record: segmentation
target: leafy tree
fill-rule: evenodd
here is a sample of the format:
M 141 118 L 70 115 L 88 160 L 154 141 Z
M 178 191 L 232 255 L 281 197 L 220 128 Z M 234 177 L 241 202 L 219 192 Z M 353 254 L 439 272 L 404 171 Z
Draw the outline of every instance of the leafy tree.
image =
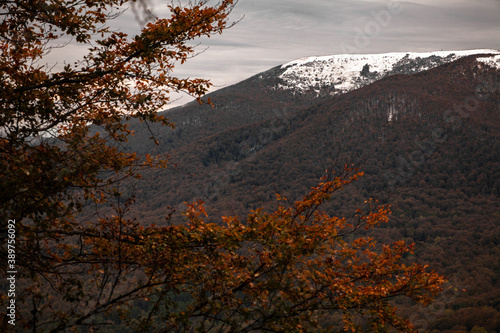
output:
M 405 264 L 401 258 L 412 250 L 412 245 L 405 245 L 402 241 L 376 248 L 376 241 L 369 237 L 355 237 L 355 232 L 361 228 L 369 229 L 388 220 L 389 208 L 369 201 L 365 210 L 358 209 L 354 219 L 326 215 L 319 207 L 332 195 L 363 174 L 346 167 L 343 174 L 337 177 L 328 177 L 301 200 L 291 203 L 285 198 L 278 196 L 278 208 L 269 214 L 261 209 L 251 212 L 245 222 L 236 217 L 222 217 L 222 225 L 205 222 L 202 201 L 188 206 L 186 226 L 172 227 L 163 232 L 156 244 L 179 244 L 164 239 L 173 233 L 185 235 L 182 242 L 188 250 L 184 258 L 190 262 L 187 266 L 183 261 L 178 268 L 172 265 L 172 251 L 162 248 L 154 257 L 167 263 L 173 277 L 183 267 L 188 267 L 180 281 L 166 289 L 160 288 L 160 295 L 169 298 L 173 289 L 188 296 L 188 306 L 173 314 L 172 300 L 159 297 L 155 306 L 161 324 L 166 331 L 189 331 L 194 328 L 203 331 L 229 331 L 246 332 L 263 331 L 284 332 L 323 331 L 327 332 L 343 330 L 381 332 L 396 328 L 400 331 L 413 332 L 411 323 L 399 317 L 389 301 L 398 296 L 406 296 L 426 305 L 440 291 L 443 278 L 433 272 L 426 272 L 426 266 Z M 330 320 L 340 313 L 340 321 Z
M 193 39 L 223 32 L 235 1 L 225 0 L 213 5 L 200 0 L 183 7 L 170 5 L 171 18 L 155 18 L 133 39 L 107 25 L 129 0 L 18 1 L 1 1 L 0 114 L 0 207 L 3 229 L 8 220 L 15 221 L 15 262 L 2 261 L 2 272 L 16 270 L 16 328 L 52 332 L 71 330 L 93 331 L 105 325 L 120 332 L 125 326 L 136 330 L 187 331 L 316 331 L 349 328 L 355 330 L 386 331 L 391 327 L 411 332 L 411 324 L 398 316 L 388 300 L 398 296 L 406 296 L 426 304 L 441 290 L 442 278 L 424 266 L 403 264 L 402 259 L 412 248 L 401 242 L 377 248 L 372 238 L 354 236 L 354 231 L 387 221 L 388 208 L 370 203 L 367 211 L 358 210 L 355 220 L 329 216 L 319 209 L 323 201 L 361 175 L 348 167 L 339 177 L 329 177 L 301 200 L 291 203 L 280 197 L 276 211 L 267 214 L 262 208 L 252 212 L 245 221 L 232 217 L 223 217 L 221 225 L 205 222 L 202 202 L 188 205 L 185 225 L 147 226 L 126 217 L 134 200 L 122 201 L 116 184 L 126 177 L 139 177 L 142 167 L 166 167 L 165 158 L 139 155 L 121 148 L 131 133 L 126 123 L 132 118 L 174 126 L 156 113 L 168 102 L 170 91 L 182 91 L 200 98 L 207 90 L 210 82 L 199 79 L 180 79 L 171 75 L 174 66 L 187 60 L 195 51 L 188 43 Z M 69 37 L 78 43 L 89 45 L 88 53 L 79 61 L 58 70 L 43 63 L 46 55 Z M 113 214 L 83 221 L 78 215 L 89 201 L 101 207 L 112 202 Z M 1 294 L 3 309 L 14 298 Z M 3 241 L 1 251 L 5 258 L 11 249 Z M 334 321 L 336 312 L 342 316 L 342 321 Z M 321 319 L 332 318 L 330 323 Z
M 234 5 L 234 0 L 224 0 L 215 5 L 209 5 L 204 1 L 193 1 L 186 7 L 170 5 L 171 18 L 156 18 L 145 26 L 140 34 L 131 38 L 124 33 L 110 29 L 109 23 L 128 4 L 134 5 L 135 1 L 119 0 L 74 0 L 66 1 L 52 0 L 34 1 L 0 1 L 1 20 L 0 27 L 0 158 L 0 205 L 2 229 L 6 227 L 8 218 L 17 221 L 16 265 L 24 267 L 22 273 L 35 280 L 51 276 L 50 281 L 62 274 L 74 273 L 75 264 L 88 261 L 79 250 L 63 258 L 62 253 L 84 242 L 81 235 L 97 235 L 104 222 L 98 221 L 85 226 L 74 218 L 88 200 L 100 204 L 119 194 L 114 184 L 127 177 L 139 177 L 138 171 L 144 167 L 165 166 L 165 158 L 149 156 L 142 157 L 132 152 L 128 153 L 121 148 L 131 133 L 126 122 L 132 118 L 174 126 L 156 113 L 169 101 L 170 91 L 181 91 L 200 98 L 211 85 L 206 79 L 181 79 L 171 75 L 175 64 L 184 62 L 196 52 L 189 42 L 200 37 L 221 33 L 227 25 L 227 18 Z M 63 47 L 69 40 L 89 47 L 87 52 L 78 62 L 65 64 L 62 68 L 46 64 L 46 56 L 55 49 Z M 63 286 L 53 286 L 57 292 L 74 287 L 66 278 Z M 28 294 L 38 294 L 32 289 Z
M 119 148 L 119 144 L 125 141 L 130 133 L 125 122 L 132 118 L 169 124 L 167 119 L 157 115 L 157 111 L 167 103 L 171 91 L 182 91 L 200 98 L 207 90 L 210 82 L 200 79 L 180 79 L 171 75 L 175 64 L 184 62 L 195 52 L 188 42 L 196 38 L 222 32 L 226 25 L 228 15 L 233 5 L 233 1 L 223 1 L 215 6 L 207 6 L 203 0 L 186 8 L 170 6 L 172 17 L 168 19 L 158 19 L 146 25 L 141 34 L 131 39 L 123 32 L 113 31 L 106 25 L 128 1 L 120 0 L 96 1 L 4 1 L 0 2 L 3 18 L 0 28 L 2 52 L 0 57 L 1 93 L 1 134 L 0 149 L 2 168 L 0 206 L 14 218 L 24 218 L 53 220 L 69 214 L 76 204 L 73 189 L 85 189 L 83 199 L 100 199 L 103 194 L 102 187 L 126 176 L 134 175 L 137 167 L 154 164 L 158 161 L 152 157 L 142 160 L 133 153 L 124 154 Z M 78 43 L 89 45 L 89 51 L 79 62 L 65 65 L 61 71 L 56 71 L 43 61 L 49 52 L 63 43 L 68 36 Z M 99 133 L 91 132 L 89 124 L 100 127 Z
M 474 326 L 471 331 L 471 333 L 483 333 L 488 332 L 482 327 L 478 326 Z

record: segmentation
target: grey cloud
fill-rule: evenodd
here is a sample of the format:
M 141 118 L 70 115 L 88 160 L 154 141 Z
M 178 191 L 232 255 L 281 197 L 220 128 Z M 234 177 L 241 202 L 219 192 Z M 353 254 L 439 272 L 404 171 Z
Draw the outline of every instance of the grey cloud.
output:
M 197 68 L 203 68 L 203 73 L 213 78 L 217 86 L 231 84 L 276 65 L 304 56 L 342 53 L 342 44 L 352 44 L 358 33 L 366 28 L 373 28 L 374 13 L 387 10 L 389 4 L 400 4 L 402 12 L 391 15 L 389 24 L 380 28 L 376 34 L 370 34 L 368 44 L 360 49 L 360 53 L 377 53 L 397 51 L 428 51 L 446 49 L 500 48 L 500 38 L 498 17 L 500 17 L 500 2 L 496 0 L 481 0 L 473 2 L 458 0 L 424 0 L 400 2 L 385 0 L 362 1 L 334 0 L 240 0 L 232 16 L 235 20 L 245 16 L 242 21 L 219 37 L 209 42 L 214 46 L 197 59 L 190 72 L 195 73 Z
M 412 0 L 403 1 L 379 0 L 240 0 L 229 19 L 236 21 L 244 17 L 239 23 L 221 35 L 202 40 L 200 51 L 209 46 L 206 51 L 175 69 L 174 74 L 181 76 L 211 78 L 217 87 L 232 84 L 272 67 L 300 57 L 341 53 L 345 44 L 353 45 L 355 39 L 359 33 L 369 31 L 368 42 L 358 50 L 363 53 L 377 53 L 399 51 L 428 51 L 444 49 L 500 48 L 500 1 L 496 0 Z M 126 12 L 113 24 L 129 34 L 139 32 L 139 26 L 131 12 Z M 392 14 L 387 25 L 377 27 L 374 13 L 385 11 L 390 3 L 401 5 L 401 13 Z M 152 0 L 152 11 L 159 16 L 167 14 L 163 0 Z

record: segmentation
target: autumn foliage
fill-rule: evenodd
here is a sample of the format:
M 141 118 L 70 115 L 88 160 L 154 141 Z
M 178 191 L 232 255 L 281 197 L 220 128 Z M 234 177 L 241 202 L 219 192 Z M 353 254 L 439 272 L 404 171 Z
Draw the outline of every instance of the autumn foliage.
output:
M 23 1 L 1 2 L 1 9 L 4 13 L 0 27 L 2 53 L 0 57 L 1 129 L 0 149 L 2 174 L 0 180 L 3 190 L 0 196 L 0 205 L 14 218 L 47 219 L 51 221 L 70 212 L 78 202 L 72 190 L 84 188 L 83 199 L 99 200 L 107 191 L 103 188 L 125 177 L 136 175 L 137 168 L 144 166 L 163 165 L 163 161 L 150 157 L 140 159 L 135 153 L 125 153 L 118 148 L 131 134 L 125 122 L 133 118 L 173 126 L 156 112 L 168 103 L 170 91 L 181 91 L 200 98 L 211 84 L 205 79 L 180 79 L 171 75 L 175 65 L 186 61 L 195 51 L 187 42 L 196 38 L 222 32 L 233 1 L 224 1 L 213 7 L 198 3 L 186 8 L 170 6 L 172 18 L 160 19 L 146 25 L 141 34 L 131 39 L 123 32 L 112 31 L 105 23 L 114 17 L 127 0 L 83 1 Z M 62 38 L 72 37 L 76 42 L 90 45 L 88 53 L 74 64 L 66 64 L 59 72 L 44 62 L 45 56 L 63 43 Z M 92 132 L 88 125 L 93 125 L 100 130 Z
M 146 227 L 124 218 L 128 207 L 117 209 L 121 215 L 99 220 L 94 228 L 85 227 L 73 230 L 78 241 L 71 242 L 70 233 L 63 233 L 43 247 L 47 260 L 58 272 L 39 272 L 28 289 L 37 305 L 40 328 L 50 327 L 53 332 L 75 326 L 129 326 L 138 331 L 158 330 L 167 332 L 202 331 L 227 331 L 250 332 L 264 330 L 283 332 L 326 331 L 349 329 L 353 331 L 387 331 L 392 328 L 412 333 L 411 323 L 397 315 L 391 300 L 399 296 L 405 296 L 427 305 L 441 289 L 442 277 L 418 264 L 405 264 L 403 256 L 412 251 L 412 246 L 400 242 L 379 247 L 371 237 L 354 237 L 359 228 L 369 229 L 388 221 L 389 208 L 370 202 L 351 219 L 327 215 L 320 209 L 323 202 L 361 175 L 346 167 L 344 175 L 323 181 L 301 200 L 291 203 L 279 196 L 277 209 L 269 214 L 260 209 L 250 213 L 245 221 L 233 216 L 222 217 L 222 224 L 207 223 L 202 202 L 187 205 L 185 225 L 155 226 Z M 51 289 L 40 276 L 50 277 Z M 33 325 L 33 319 L 27 313 L 26 324 Z M 58 302 L 43 303 L 50 299 Z
M 168 103 L 171 91 L 183 91 L 200 99 L 211 85 L 207 80 L 175 78 L 172 71 L 177 64 L 185 62 L 196 51 L 188 43 L 197 38 L 223 32 L 235 1 L 225 0 L 211 6 L 205 1 L 192 2 L 186 7 L 170 5 L 170 19 L 154 18 L 133 38 L 107 26 L 129 0 L 92 1 L 20 1 L 1 1 L 0 43 L 3 51 L 0 56 L 0 207 L 2 228 L 6 228 L 7 219 L 16 220 L 17 311 L 15 328 L 36 331 L 95 330 L 102 327 L 118 331 L 127 327 L 140 331 L 229 331 L 248 332 L 262 330 L 290 332 L 341 329 L 385 331 L 391 327 L 411 332 L 411 324 L 398 316 L 389 300 L 404 295 L 418 302 L 428 303 L 440 290 L 443 279 L 423 266 L 405 263 L 403 257 L 413 249 L 401 242 L 388 246 L 379 246 L 369 237 L 353 237 L 359 228 L 369 229 L 388 220 L 389 208 L 371 202 L 352 219 L 329 216 L 320 210 L 322 203 L 361 174 L 346 167 L 341 175 L 328 177 L 308 195 L 293 204 L 279 196 L 277 209 L 269 213 L 261 209 L 251 212 L 245 221 L 228 215 L 217 224 L 205 222 L 203 202 L 188 204 L 183 225 L 145 225 L 126 216 L 134 200 L 122 200 L 118 185 L 125 178 L 140 177 L 140 169 L 167 166 L 165 156 L 141 156 L 122 147 L 131 133 L 126 122 L 132 119 L 174 126 L 156 113 Z M 89 46 L 88 51 L 79 61 L 59 67 L 45 64 L 46 55 L 69 37 L 75 42 Z M 84 206 L 95 205 L 102 214 L 89 220 L 79 216 Z M 2 258 L 7 256 L 6 244 L 1 245 Z M 2 260 L 2 273 L 7 273 L 6 260 Z M 9 300 L 2 294 L 3 307 Z
M 273 331 L 281 332 L 322 331 L 329 332 L 346 328 L 354 330 L 381 331 L 396 328 L 401 331 L 411 331 L 411 324 L 396 315 L 395 308 L 390 305 L 389 300 L 397 296 L 407 296 L 419 302 L 427 303 L 439 292 L 443 278 L 432 272 L 426 272 L 426 267 L 414 264 L 406 266 L 401 259 L 403 255 L 411 251 L 411 247 L 401 242 L 375 249 L 376 245 L 373 239 L 366 237 L 351 237 L 360 228 L 370 229 L 388 220 L 388 207 L 369 204 L 367 212 L 359 210 L 353 220 L 327 215 L 318 208 L 334 193 L 362 174 L 349 174 L 354 170 L 345 168 L 346 174 L 321 183 L 301 200 L 291 204 L 284 198 L 277 196 L 280 203 L 276 211 L 269 213 L 259 209 L 249 214 L 245 222 L 235 217 L 223 217 L 223 225 L 204 223 L 202 202 L 188 206 L 186 232 L 191 240 L 202 244 L 196 256 L 189 255 L 191 270 L 187 273 L 192 280 L 182 286 L 180 291 L 190 295 L 191 302 L 187 309 L 175 315 L 169 325 L 187 330 L 197 326 L 200 330 Z M 329 324 L 324 320 L 336 312 L 341 314 L 342 321 Z M 184 320 L 188 317 L 199 320 Z

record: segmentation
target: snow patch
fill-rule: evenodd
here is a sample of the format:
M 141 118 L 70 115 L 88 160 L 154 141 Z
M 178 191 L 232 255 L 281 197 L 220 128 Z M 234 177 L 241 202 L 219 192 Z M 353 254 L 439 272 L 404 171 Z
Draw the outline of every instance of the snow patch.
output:
M 391 122 L 396 114 L 397 114 L 397 110 L 396 112 L 394 105 L 392 105 L 389 107 L 388 116 L 388 121 Z
M 477 62 L 478 61 L 496 69 L 500 69 L 500 55 L 494 55 L 496 56 L 488 57 L 483 57 L 477 58 Z
M 500 55 L 500 50 L 480 49 L 478 50 L 423 52 L 399 52 L 380 54 L 348 54 L 308 57 L 294 60 L 281 66 L 284 71 L 279 77 L 284 82 L 277 87 L 303 92 L 313 89 L 318 95 L 322 88 L 327 87 L 332 90 L 331 94 L 337 94 L 356 89 L 388 75 L 395 69 L 395 65 L 403 65 L 407 63 L 412 63 L 414 72 L 424 71 L 435 67 L 445 62 L 450 62 L 469 55 L 491 53 Z M 438 58 L 423 62 L 420 66 L 418 60 L 434 56 Z

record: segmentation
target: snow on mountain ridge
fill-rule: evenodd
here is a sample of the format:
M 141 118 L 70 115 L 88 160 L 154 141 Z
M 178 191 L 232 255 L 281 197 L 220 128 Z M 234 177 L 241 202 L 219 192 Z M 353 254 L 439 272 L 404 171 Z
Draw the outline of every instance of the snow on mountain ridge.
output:
M 484 58 L 484 57 L 477 58 L 477 61 L 484 63 L 490 66 L 495 68 L 500 69 L 500 55 L 496 55 L 492 57 L 488 57 Z
M 469 55 L 493 53 L 499 55 L 500 51 L 489 49 L 479 49 L 477 50 L 422 52 L 399 52 L 379 54 L 346 54 L 303 58 L 294 60 L 281 66 L 283 72 L 279 77 L 285 84 L 279 84 L 277 88 L 304 92 L 313 89 L 318 95 L 325 90 L 330 94 L 343 93 L 371 83 L 391 74 L 402 73 L 408 74 L 430 69 L 439 65 L 450 62 Z M 489 58 L 485 58 L 484 62 L 490 65 L 493 65 Z
M 400 58 L 404 58 L 407 54 L 410 58 L 414 59 L 418 57 L 422 58 L 427 57 L 434 56 L 445 57 L 454 54 L 460 57 L 477 54 L 490 53 L 500 53 L 500 50 L 486 49 L 476 49 L 472 50 L 450 51 L 421 52 L 396 52 L 376 54 L 345 54 L 322 56 L 315 56 L 307 57 L 296 59 L 288 63 L 282 65 L 282 69 L 292 65 L 299 65 L 304 64 L 315 61 L 322 61 L 329 60 L 333 58 L 361 57 L 368 58 L 366 57 L 372 58 L 381 57 L 388 58 L 386 57 Z

